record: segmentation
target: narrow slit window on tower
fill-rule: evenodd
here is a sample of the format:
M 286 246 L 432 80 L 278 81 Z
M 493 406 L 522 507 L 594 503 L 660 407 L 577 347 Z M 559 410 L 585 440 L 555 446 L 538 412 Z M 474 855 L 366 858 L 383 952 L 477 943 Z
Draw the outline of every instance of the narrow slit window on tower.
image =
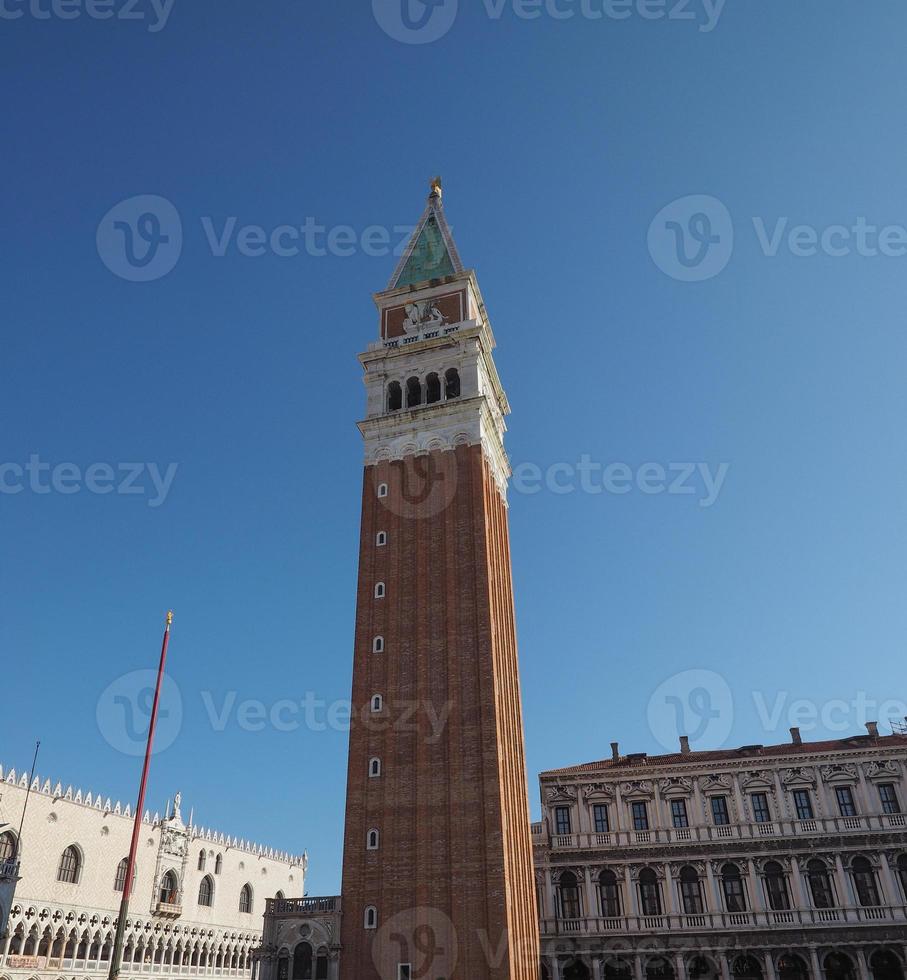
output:
M 445 376 L 445 398 L 450 399 L 459 397 L 461 392 L 460 376 L 457 369 L 451 368 L 446 371 Z
M 377 908 L 370 906 L 365 909 L 364 920 L 364 929 L 373 930 L 377 928 L 378 915 Z
M 387 533 L 384 531 L 379 531 L 376 536 L 376 546 L 381 547 L 387 545 Z
M 432 372 L 426 376 L 426 404 L 433 404 L 441 401 L 441 383 L 438 373 Z
M 374 594 L 376 599 L 384 598 L 386 593 L 385 583 L 381 582 L 377 582 L 375 586 L 375 590 Z
M 377 493 L 378 498 L 384 498 L 388 496 L 388 485 L 385 483 L 378 484 Z
M 369 763 L 369 778 L 376 778 L 381 776 L 381 761 L 377 758 L 372 758 Z
M 387 392 L 387 410 L 392 412 L 402 409 L 402 388 L 399 382 L 393 381 L 388 385 Z
M 422 404 L 422 389 L 420 381 L 417 377 L 410 377 L 406 383 L 406 403 L 408 408 L 416 407 Z
M 377 850 L 379 846 L 379 833 L 377 829 L 368 830 L 367 841 L 367 850 Z
M 377 694 L 372 697 L 371 702 L 371 709 L 373 713 L 380 713 L 383 709 L 383 698 L 381 694 Z
M 372 649 L 374 653 L 380 653 L 384 652 L 385 647 L 384 640 L 383 636 L 375 636 L 373 642 Z

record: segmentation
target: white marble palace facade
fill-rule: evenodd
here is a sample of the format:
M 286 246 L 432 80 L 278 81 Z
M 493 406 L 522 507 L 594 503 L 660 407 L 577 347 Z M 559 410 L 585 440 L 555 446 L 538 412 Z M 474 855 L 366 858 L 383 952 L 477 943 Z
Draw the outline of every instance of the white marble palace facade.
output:
M 540 781 L 544 819 L 533 827 L 542 941 L 542 977 L 555 980 L 904 980 L 907 946 L 907 735 L 880 736 L 872 723 L 866 735 L 830 742 L 804 743 L 794 728 L 791 743 L 773 747 L 749 746 L 730 751 L 692 752 L 685 738 L 678 753 L 666 756 L 622 755 L 615 744 L 612 759 L 541 774 Z
M 0 941 L 0 980 L 98 980 L 108 973 L 133 824 L 131 808 L 97 795 L 35 778 L 20 842 L 18 830 L 28 785 L 28 775 L 0 768 L 0 924 L 8 914 L 8 926 Z M 252 950 L 259 945 L 266 898 L 303 896 L 307 859 L 266 848 L 184 822 L 179 796 L 164 816 L 144 814 L 121 975 L 126 980 L 159 975 L 177 977 L 253 977 Z

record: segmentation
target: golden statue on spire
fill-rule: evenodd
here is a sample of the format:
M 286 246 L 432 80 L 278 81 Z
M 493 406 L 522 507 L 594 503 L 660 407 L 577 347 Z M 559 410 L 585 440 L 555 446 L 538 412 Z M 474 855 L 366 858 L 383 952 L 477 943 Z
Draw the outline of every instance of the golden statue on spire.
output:
M 431 197 L 435 197 L 442 198 L 443 194 L 442 185 L 442 179 L 439 175 L 432 179 L 430 184 L 431 192 Z

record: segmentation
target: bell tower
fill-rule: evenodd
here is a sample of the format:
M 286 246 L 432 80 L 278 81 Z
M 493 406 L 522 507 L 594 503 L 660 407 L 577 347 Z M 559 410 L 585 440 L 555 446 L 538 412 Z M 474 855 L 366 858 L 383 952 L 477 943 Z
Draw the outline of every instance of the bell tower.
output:
M 366 417 L 359 424 L 365 451 L 343 874 L 341 980 L 538 980 L 539 951 L 506 504 L 509 465 L 502 445 L 509 406 L 493 361 L 494 339 L 475 273 L 464 269 L 443 212 L 441 181 L 436 179 L 425 210 L 387 289 L 374 296 L 379 314 L 378 338 L 360 355 L 367 397 Z

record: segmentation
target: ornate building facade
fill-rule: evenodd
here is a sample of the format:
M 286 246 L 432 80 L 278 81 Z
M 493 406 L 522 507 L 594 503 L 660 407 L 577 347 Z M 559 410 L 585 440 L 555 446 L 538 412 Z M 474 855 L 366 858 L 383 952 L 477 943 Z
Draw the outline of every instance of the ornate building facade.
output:
M 17 833 L 29 784 L 28 775 L 0 769 L 0 826 L 0 865 L 16 869 L 16 892 L 4 910 L 10 914 L 7 929 L 0 941 L 0 980 L 77 978 L 92 980 L 107 976 L 124 881 L 133 822 L 130 806 L 35 777 L 20 841 Z M 278 852 L 184 822 L 179 794 L 164 816 L 144 814 L 121 974 L 126 980 L 150 975 L 228 977 L 252 977 L 252 949 L 259 945 L 266 897 L 303 895 L 307 858 Z
M 611 759 L 541 774 L 540 779 L 544 820 L 533 826 L 543 954 L 543 976 L 550 980 L 867 980 L 904 980 L 907 948 L 907 735 L 881 736 L 871 723 L 867 735 L 832 742 L 804 743 L 794 728 L 791 743 L 772 747 L 750 746 L 730 751 L 692 752 L 685 738 L 677 755 L 621 755 L 615 743 Z

